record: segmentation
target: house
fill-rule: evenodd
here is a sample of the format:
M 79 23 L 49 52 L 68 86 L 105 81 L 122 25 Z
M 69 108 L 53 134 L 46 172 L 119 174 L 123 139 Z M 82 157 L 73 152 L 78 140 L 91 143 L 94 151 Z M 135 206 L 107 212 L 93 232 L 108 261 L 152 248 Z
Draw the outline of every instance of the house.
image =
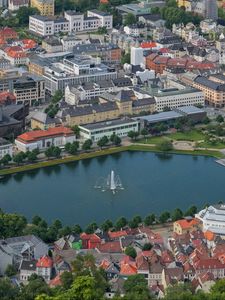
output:
M 36 266 L 37 260 L 22 260 L 20 265 L 19 268 L 20 275 L 19 273 L 19 278 L 22 283 L 27 283 L 29 279 L 29 278 L 32 274 L 36 274 Z
M 3 28 L 0 31 L 0 39 L 2 39 L 6 41 L 9 39 L 16 39 L 18 38 L 18 34 L 14 29 L 7 27 Z
M 42 276 L 47 282 L 50 281 L 50 280 L 52 276 L 53 264 L 53 259 L 46 255 L 39 258 L 36 264 L 36 269 L 37 275 Z
M 194 268 L 197 276 L 205 272 L 211 272 L 214 276 L 214 278 L 220 278 L 218 279 L 224 278 L 225 272 L 225 264 L 218 260 L 220 259 L 212 258 L 202 258 L 200 257 L 193 265 Z
M 101 238 L 96 234 L 90 234 L 82 233 L 80 236 L 82 243 L 82 248 L 85 249 L 94 249 L 101 244 Z
M 19 8 L 24 6 L 27 7 L 29 6 L 29 0 L 9 0 L 8 3 L 8 9 L 11 11 L 15 11 L 19 9 Z
M 65 144 L 69 142 L 71 143 L 75 141 L 75 136 L 72 130 L 68 128 L 64 127 L 56 127 L 54 128 L 50 128 L 46 130 L 38 130 L 27 132 L 21 135 L 19 135 L 15 141 L 18 150 L 24 152 L 31 151 L 38 148 L 41 150 L 48 148 L 53 145 L 56 146 L 61 147 L 65 146 Z
M 122 249 L 120 241 L 108 241 L 110 242 L 105 242 L 98 245 L 97 248 L 101 253 L 122 253 Z
M 42 48 L 46 50 L 46 51 L 50 53 L 61 52 L 63 51 L 63 46 L 61 42 L 58 38 L 49 36 L 50 37 L 45 38 L 42 42 Z
M 28 62 L 28 57 L 26 51 L 20 46 L 12 46 L 8 48 L 7 47 L 5 51 L 8 59 L 12 65 L 16 66 L 17 65 L 26 65 Z
M 195 291 L 196 291 L 200 290 L 206 292 L 204 293 L 209 293 L 211 288 L 215 283 L 215 279 L 213 274 L 210 272 L 205 272 L 201 274 L 197 277 L 198 281 L 198 284 L 199 282 L 198 286 Z
M 6 105 L 15 104 L 16 100 L 16 99 L 15 95 L 11 92 L 6 91 L 2 91 L 1 93 L 0 91 L 0 105 Z
M 184 282 L 184 278 L 183 269 L 178 267 L 174 267 L 176 268 L 172 268 L 164 269 L 162 271 L 162 284 L 165 290 L 168 286 L 169 286 L 183 282 Z
M 120 262 L 120 276 L 124 278 L 127 278 L 128 276 L 137 274 L 137 267 L 135 261 L 135 260 L 128 256 L 125 256 Z
M 49 115 L 43 112 L 39 111 L 35 113 L 34 113 L 32 117 L 31 118 L 31 127 L 33 130 L 36 129 L 47 130 L 47 129 L 59 126 L 61 124 L 59 120 L 56 118 L 52 118 L 48 116 Z
M 8 154 L 9 155 L 12 157 L 13 151 L 13 147 L 12 143 L 11 143 L 8 141 L 0 137 L 0 160 L 6 155 Z
M 199 223 L 199 221 L 198 220 L 194 218 L 195 219 L 189 218 L 191 219 L 187 218 L 186 219 L 178 220 L 173 223 L 173 231 L 178 234 L 182 234 L 193 230 L 196 229 Z

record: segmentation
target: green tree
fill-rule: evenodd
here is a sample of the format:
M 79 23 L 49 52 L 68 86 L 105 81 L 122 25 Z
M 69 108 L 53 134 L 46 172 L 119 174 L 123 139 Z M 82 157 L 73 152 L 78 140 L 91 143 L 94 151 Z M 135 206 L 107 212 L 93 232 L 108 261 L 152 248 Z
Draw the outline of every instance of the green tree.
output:
M 136 250 L 131 246 L 127 246 L 129 247 L 126 247 L 125 252 L 125 254 L 133 258 L 134 260 L 136 258 L 137 254 Z
M 140 291 L 147 289 L 147 282 L 143 275 L 139 274 L 135 275 L 133 275 L 128 277 L 126 281 L 124 283 L 124 289 L 126 293 L 131 293 L 136 291 Z
M 22 152 L 20 152 L 16 154 L 13 156 L 13 161 L 18 165 L 20 165 L 24 160 L 24 153 Z
M 124 217 L 122 217 L 118 219 L 115 224 L 115 228 L 118 230 L 122 229 L 124 227 L 128 224 L 127 219 Z
M 16 18 L 17 18 L 20 25 L 23 26 L 28 24 L 29 22 L 29 16 L 33 15 L 37 15 L 40 14 L 39 10 L 37 8 L 29 7 L 27 7 L 23 6 L 19 8 L 16 13 Z
M 178 208 L 176 208 L 173 213 L 172 216 L 172 220 L 175 221 L 179 220 L 183 218 L 183 212 Z
M 131 58 L 130 53 L 125 53 L 121 58 L 121 65 L 123 65 L 127 63 L 128 64 L 130 64 L 130 60 Z
M 43 278 L 35 274 L 32 274 L 29 279 L 28 282 L 28 284 L 22 287 L 21 292 L 21 299 L 26 300 L 32 300 L 36 298 L 39 294 L 44 294 L 49 295 L 51 294 L 51 290 L 46 283 Z
M 121 138 L 117 135 L 114 133 L 113 133 L 110 138 L 110 141 L 117 146 L 121 144 Z
M 100 228 L 104 231 L 106 232 L 113 227 L 113 224 L 111 220 L 107 220 L 101 224 Z
M 93 143 L 91 139 L 86 140 L 83 144 L 82 147 L 83 150 L 90 150 L 92 146 Z
M 69 142 L 65 144 L 65 151 L 69 153 L 70 152 L 71 144 L 70 142 Z
M 144 127 L 141 131 L 141 135 L 145 138 L 148 134 L 148 130 L 145 128 Z
M 72 227 L 72 231 L 73 233 L 78 234 L 82 233 L 82 229 L 80 225 L 77 224 Z
M 124 23 L 125 27 L 127 25 L 131 25 L 136 23 L 136 19 L 135 15 L 131 14 L 133 13 L 128 13 L 125 17 Z
M 37 225 L 42 221 L 42 218 L 40 216 L 36 215 L 32 218 L 32 224 Z
M 202 121 L 203 123 L 207 125 L 208 124 L 210 123 L 210 119 L 206 116 Z
M 108 144 L 109 140 L 107 136 L 103 136 L 97 143 L 97 144 L 101 149 Z
M 211 292 L 212 294 L 218 292 L 218 293 L 223 294 L 225 295 L 225 279 L 221 279 L 217 281 L 216 282 L 211 288 Z
M 194 216 L 197 212 L 197 207 L 196 206 L 192 206 L 185 212 L 185 216 Z
M 142 249 L 142 251 L 147 251 L 152 249 L 153 245 L 151 243 L 148 243 L 144 244 L 144 245 Z
M 0 164 L 6 165 L 10 164 L 9 163 L 12 159 L 12 158 L 9 154 L 5 154 L 7 155 L 4 155 L 2 159 L 0 160 Z
M 69 290 L 67 289 L 71 288 L 71 286 L 73 282 L 73 277 L 72 272 L 68 272 L 67 271 L 63 272 L 60 276 L 60 280 L 61 278 L 62 285 L 65 290 Z
M 151 214 L 147 216 L 146 217 L 144 220 L 144 224 L 147 226 L 149 226 L 153 224 L 156 220 L 156 218 L 154 214 Z
M 173 146 L 171 142 L 166 140 L 162 141 L 158 146 L 158 149 L 161 151 L 168 152 L 166 151 L 171 151 L 173 148 Z
M 7 278 L 0 278 L 0 299 L 3 300 L 17 300 L 19 295 L 19 289 L 17 287 L 13 286 L 9 279 Z
M 98 227 L 96 223 L 97 222 L 94 222 L 90 224 L 86 227 L 85 231 L 87 234 L 91 234 L 95 232 Z
M 184 283 L 186 284 L 179 283 L 179 284 L 171 286 L 170 286 L 166 289 L 166 293 L 165 300 L 185 300 L 192 299 L 192 295 L 191 288 L 190 284 Z
M 167 212 L 164 212 L 160 215 L 159 219 L 160 223 L 166 223 L 170 217 L 170 213 L 166 211 Z
M 73 142 L 75 143 L 72 143 L 69 150 L 69 154 L 74 155 L 77 153 L 79 147 L 79 143 L 77 146 L 77 142 Z
M 219 123 L 223 123 L 224 121 L 224 119 L 222 115 L 218 115 L 216 118 L 216 121 Z
M 53 147 L 53 152 L 52 153 L 54 157 L 59 158 L 61 154 L 61 149 L 58 147 Z
M 23 230 L 24 230 L 27 224 L 27 221 L 25 217 L 17 214 L 13 214 L 1 213 L 0 216 L 0 235 L 2 238 L 6 238 L 10 237 L 19 236 L 23 234 Z
M 10 264 L 9 264 L 6 269 L 5 271 L 5 275 L 9 277 L 11 277 L 17 274 L 17 270 L 16 270 L 15 266 L 14 266 Z
M 141 217 L 139 216 L 134 216 L 130 222 L 129 221 L 129 226 L 132 228 L 137 228 L 138 226 L 142 221 Z
M 27 159 L 29 162 L 33 162 L 37 160 L 37 156 L 35 152 L 31 151 L 32 152 L 28 151 L 27 154 Z
M 47 148 L 44 153 L 47 158 L 49 158 L 53 156 L 53 147 L 52 146 L 48 148 Z
M 107 34 L 107 29 L 104 25 L 103 27 L 99 27 L 97 31 L 98 34 Z
M 74 133 L 77 138 L 80 136 L 80 129 L 78 125 L 76 125 L 72 126 L 71 130 L 72 129 Z

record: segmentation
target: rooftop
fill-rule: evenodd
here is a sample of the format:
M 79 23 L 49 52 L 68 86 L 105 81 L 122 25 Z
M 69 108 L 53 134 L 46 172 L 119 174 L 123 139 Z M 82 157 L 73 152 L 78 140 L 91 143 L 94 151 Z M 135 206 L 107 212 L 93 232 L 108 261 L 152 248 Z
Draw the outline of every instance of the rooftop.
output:
M 111 120 L 100 122 L 94 123 L 82 125 L 79 127 L 84 128 L 90 130 L 98 129 L 102 128 L 115 126 L 120 125 L 132 123 L 136 123 L 137 121 L 130 119 L 113 119 L 115 120 Z

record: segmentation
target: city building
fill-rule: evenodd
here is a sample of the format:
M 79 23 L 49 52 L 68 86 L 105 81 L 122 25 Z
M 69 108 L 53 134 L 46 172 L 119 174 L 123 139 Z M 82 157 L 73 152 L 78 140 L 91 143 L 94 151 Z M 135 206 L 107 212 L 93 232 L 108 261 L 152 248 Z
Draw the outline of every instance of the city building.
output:
M 5 40 L 6 41 L 10 39 L 14 39 L 18 38 L 18 33 L 14 30 L 12 28 L 6 27 L 4 29 L 3 27 L 0 31 L 0 38 L 1 40 Z
M 29 30 L 34 33 L 41 36 L 46 36 L 53 35 L 60 32 L 70 33 L 74 32 L 91 31 L 96 30 L 100 27 L 106 27 L 106 29 L 112 29 L 112 15 L 108 14 L 109 13 L 101 12 L 96 10 L 92 10 L 87 12 L 87 17 L 84 16 L 84 14 L 73 11 L 67 11 L 64 13 L 64 17 L 58 17 L 34 15 L 29 17 Z
M 32 274 L 36 274 L 36 265 L 37 261 L 35 260 L 22 260 L 20 265 L 19 268 L 20 276 L 19 278 L 21 282 L 26 284 L 27 283 L 29 279 Z
M 215 107 L 224 107 L 225 103 L 225 85 L 223 82 L 222 84 L 211 80 L 203 76 L 197 76 L 194 80 L 192 84 L 192 86 L 200 90 L 204 93 L 206 103 Z
M 12 151 L 13 147 L 12 143 L 11 143 L 6 140 L 2 138 L 0 138 L 0 161 L 5 155 L 9 154 L 12 158 Z
M 199 223 L 199 220 L 194 218 L 195 219 L 191 218 L 187 217 L 187 218 L 175 221 L 173 224 L 173 231 L 178 234 L 180 235 L 191 231 L 196 230 Z
M 46 113 L 39 111 L 38 110 L 31 118 L 31 127 L 33 130 L 36 129 L 47 130 L 47 129 L 55 127 L 60 125 L 60 123 L 58 119 L 57 118 L 53 118 L 49 117 Z
M 114 68 L 110 68 L 103 64 L 102 64 L 100 59 L 85 55 L 80 55 L 69 58 L 65 58 L 61 61 L 57 63 L 53 63 L 45 68 L 45 72 L 43 76 L 45 80 L 46 86 L 46 90 L 52 95 L 58 90 L 64 91 L 67 85 L 72 85 L 72 86 L 80 84 L 87 82 L 97 82 L 103 80 L 108 80 L 117 78 L 117 73 Z
M 107 136 L 109 139 L 112 134 L 115 134 L 122 138 L 127 136 L 129 131 L 133 131 L 138 132 L 139 128 L 139 122 L 131 119 L 116 119 L 112 120 L 108 120 L 104 122 L 90 123 L 91 124 L 81 125 L 79 126 L 80 130 L 80 134 L 81 138 L 85 139 L 90 139 L 94 142 L 96 142 L 102 138 L 103 136 Z
M 8 0 L 8 9 L 11 11 L 16 11 L 21 7 L 25 7 L 23 6 L 28 7 L 29 5 L 29 0 Z
M 185 7 L 186 11 L 195 13 L 196 14 L 200 15 L 204 18 L 206 19 L 210 19 L 217 20 L 218 18 L 218 13 L 217 0 L 194 0 L 196 1 L 188 0 L 177 0 L 178 6 L 181 7 Z
M 130 35 L 136 37 L 141 37 L 139 36 L 147 37 L 147 28 L 144 24 L 140 23 L 137 23 L 135 24 L 124 26 L 124 32 L 128 35 Z
M 224 237 L 225 233 L 225 205 L 223 204 L 214 204 L 216 205 L 211 205 L 202 210 L 194 216 L 202 222 L 202 227 L 203 231 L 210 231 L 216 234 L 216 235 L 220 235 Z
M 1 91 L 3 92 L 0 92 L 0 105 L 6 105 L 15 104 L 16 102 L 16 98 L 14 94 L 10 92 L 5 91 Z
M 7 47 L 5 51 L 7 59 L 9 60 L 11 64 L 15 66 L 22 65 L 26 65 L 28 62 L 28 57 L 26 52 L 22 47 L 18 46 L 12 46 L 8 48 Z
M 78 38 L 73 34 L 65 36 L 61 39 L 61 41 L 63 47 L 63 51 L 73 51 L 73 48 L 77 45 L 81 44 L 82 42 L 82 40 Z
M 36 269 L 37 275 L 38 275 L 44 278 L 46 282 L 50 281 L 51 277 L 52 277 L 53 265 L 53 259 L 46 255 L 40 258 L 39 259 L 36 264 Z
M 157 94 L 155 92 L 154 97 L 154 98 L 156 102 L 156 111 L 161 112 L 167 107 L 171 109 L 179 108 L 181 106 L 191 106 L 200 105 L 204 106 L 205 102 L 205 97 L 203 92 L 199 89 L 187 87 L 188 88 L 181 89 L 181 90 L 174 88 L 159 90 Z
M 18 79 L 22 76 L 21 75 L 17 70 L 9 69 L 2 70 L 4 69 L 0 70 L 0 91 L 8 91 L 12 92 L 13 90 L 14 83 L 15 83 L 17 79 Z
M 38 9 L 40 13 L 40 15 L 47 16 L 54 16 L 55 4 L 54 5 L 55 0 L 31 0 L 31 7 L 34 7 Z
M 68 128 L 64 127 L 56 127 L 54 128 L 50 128 L 46 130 L 36 130 L 24 133 L 24 134 L 18 136 L 16 140 L 15 141 L 16 147 L 17 145 L 18 150 L 24 152 L 31 151 L 38 148 L 41 150 L 48 148 L 53 145 L 56 146 L 61 147 L 65 146 L 66 143 L 75 141 L 75 136 L 72 130 Z
M 45 82 L 43 78 L 35 75 L 29 75 L 25 76 L 25 75 L 16 80 L 13 85 L 13 94 L 15 95 L 17 104 L 22 104 L 27 103 L 31 106 L 35 104 L 36 103 L 42 103 L 45 99 Z
M 42 48 L 46 50 L 47 52 L 51 53 L 58 52 L 62 52 L 63 50 L 63 46 L 61 42 L 58 38 L 50 36 L 50 37 L 45 38 L 42 42 Z

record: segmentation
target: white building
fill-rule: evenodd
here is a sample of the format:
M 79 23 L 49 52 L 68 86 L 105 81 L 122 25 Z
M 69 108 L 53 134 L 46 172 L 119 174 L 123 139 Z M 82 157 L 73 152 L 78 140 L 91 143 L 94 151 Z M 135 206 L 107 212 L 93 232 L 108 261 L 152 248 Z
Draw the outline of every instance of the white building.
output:
M 46 130 L 38 130 L 27 132 L 23 134 L 19 135 L 15 141 L 15 143 L 19 151 L 25 152 L 34 150 L 35 149 L 44 150 L 49 147 L 53 145 L 59 147 L 64 147 L 66 143 L 70 142 L 71 143 L 75 141 L 75 136 L 72 130 L 68 128 L 64 127 L 57 127 L 53 128 L 50 128 Z
M 225 205 L 223 204 L 214 204 L 216 205 L 212 205 L 202 210 L 197 214 L 196 213 L 195 217 L 201 220 L 203 224 L 203 231 L 207 231 L 208 230 L 213 232 L 216 234 L 221 235 L 225 235 Z
M 8 3 L 8 9 L 11 11 L 15 11 L 19 9 L 19 8 L 24 6 L 27 7 L 29 6 L 29 0 L 9 0 Z
M 147 35 L 147 26 L 146 28 L 144 24 L 131 24 L 133 25 L 128 25 L 124 27 L 124 32 L 128 35 L 135 37 L 139 37 L 142 36 L 146 37 Z
M 20 265 L 19 268 L 19 273 L 20 271 L 19 277 L 20 281 L 26 284 L 28 282 L 29 278 L 32 274 L 36 274 L 36 265 L 37 261 L 35 260 L 22 260 Z
M 2 138 L 0 138 L 0 161 L 5 155 L 9 154 L 12 158 L 13 150 L 13 145 L 6 140 Z
M 115 120 L 110 120 L 102 122 L 88 124 L 79 126 L 80 130 L 80 135 L 84 140 L 90 139 L 94 142 L 96 142 L 102 138 L 104 136 L 108 136 L 106 137 L 110 138 L 112 134 L 115 134 L 122 138 L 127 136 L 129 131 L 133 131 L 137 132 L 139 129 L 139 121 L 137 121 L 130 119 L 113 119 Z
M 173 109 L 177 108 L 181 106 L 193 106 L 200 105 L 204 106 L 205 102 L 205 97 L 203 92 L 197 89 L 193 88 L 187 88 L 180 90 L 172 88 L 171 89 L 167 89 L 161 90 L 155 95 L 154 96 L 156 103 L 156 110 L 159 112 L 164 111 L 162 110 L 166 107 Z
M 96 10 L 86 12 L 88 13 L 86 18 L 84 14 L 73 11 L 67 11 L 64 13 L 64 17 L 51 17 L 36 15 L 29 17 L 29 30 L 39 35 L 43 36 L 47 36 L 56 34 L 60 32 L 74 32 L 91 31 L 96 30 L 100 27 L 105 27 L 108 29 L 112 29 L 112 22 L 113 18 L 110 14 L 103 12 L 99 12 Z
M 61 39 L 61 42 L 63 46 L 63 51 L 72 51 L 74 46 L 75 46 L 82 43 L 82 40 L 77 38 L 73 35 L 69 35 L 64 37 Z
M 46 255 L 42 257 L 37 261 L 36 268 L 37 275 L 42 276 L 47 282 L 50 281 L 52 274 L 53 264 L 53 260 L 48 256 Z
M 131 47 L 131 64 L 135 66 L 138 65 L 145 65 L 145 61 L 143 53 L 144 53 L 144 49 L 140 47 L 139 48 L 133 47 Z

